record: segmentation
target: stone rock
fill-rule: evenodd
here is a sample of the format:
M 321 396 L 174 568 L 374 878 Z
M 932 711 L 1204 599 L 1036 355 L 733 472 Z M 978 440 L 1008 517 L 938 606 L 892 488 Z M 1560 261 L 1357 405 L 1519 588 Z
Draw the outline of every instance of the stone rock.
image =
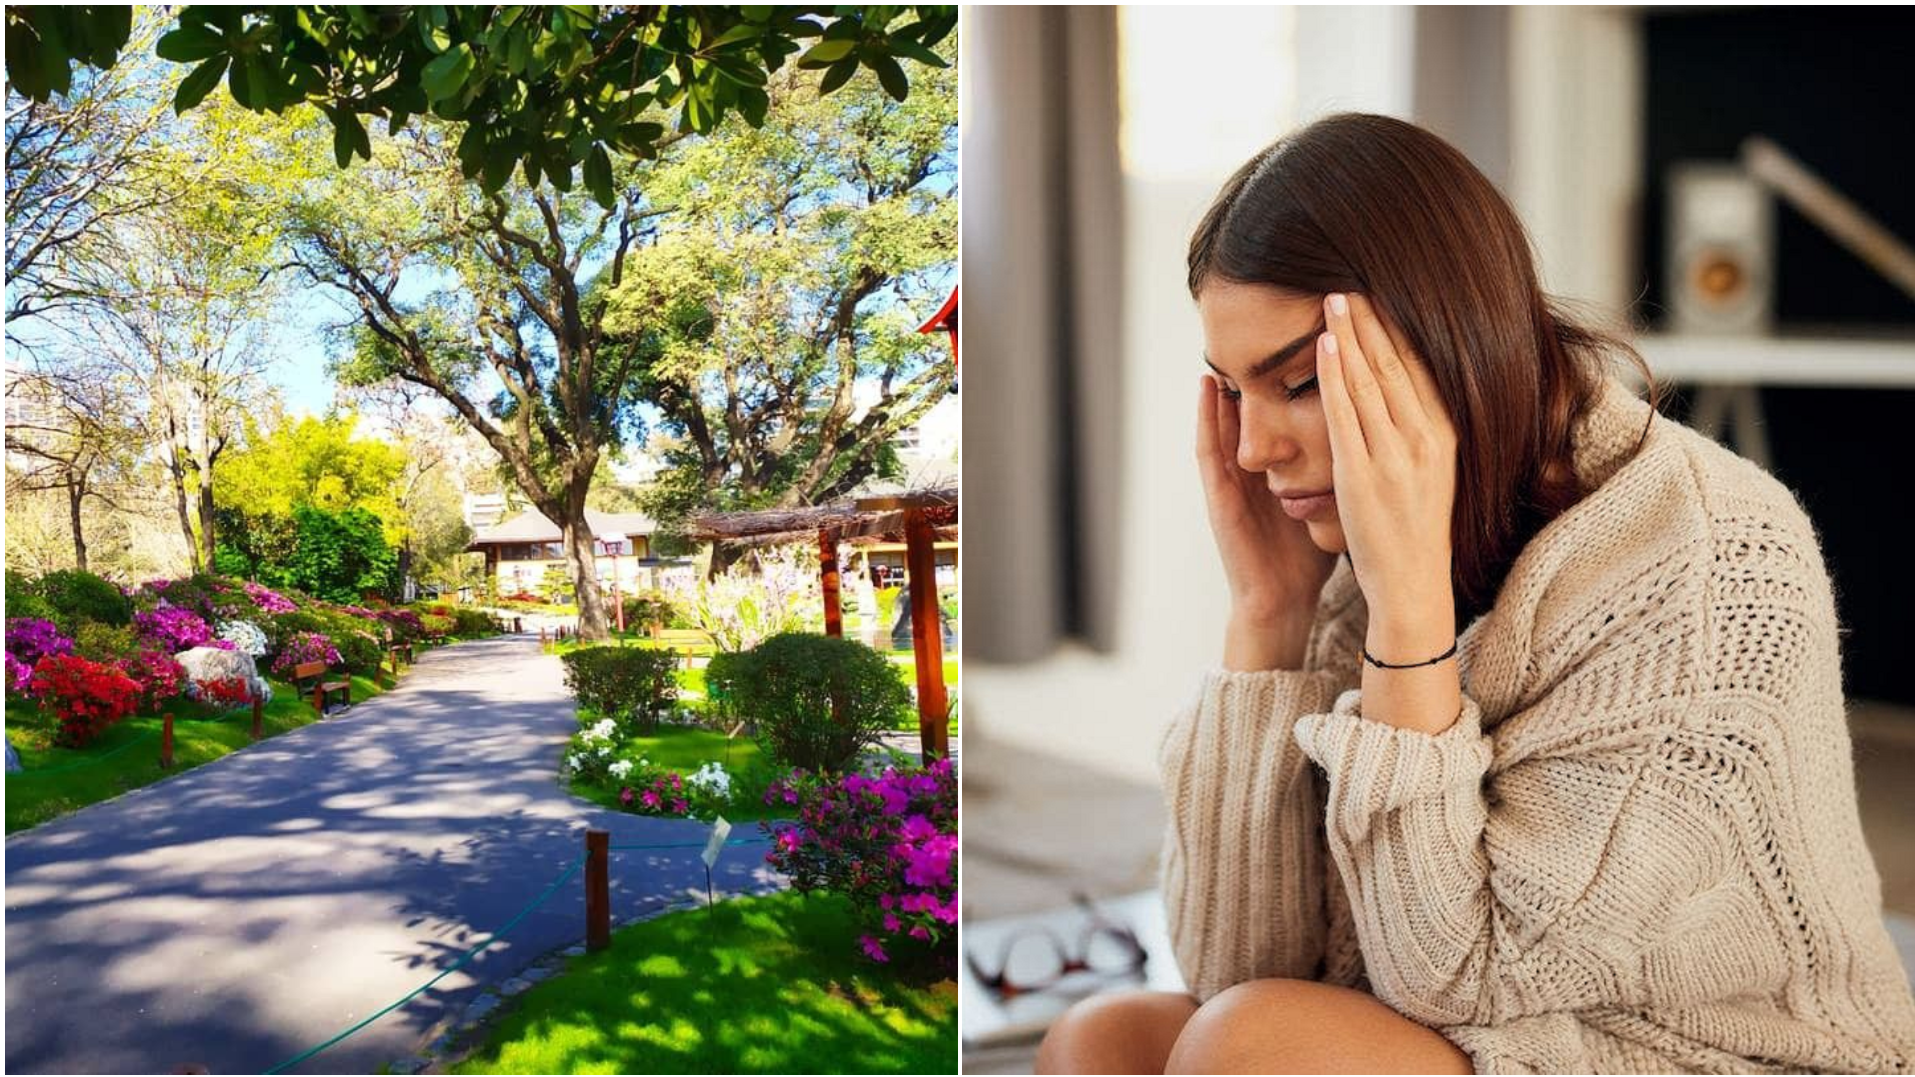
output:
M 5 751 L 5 770 L 10 773 L 23 770 L 20 758 L 10 742 L 6 742 Z
M 271 689 L 259 672 L 252 657 L 244 652 L 210 647 L 197 647 L 178 653 L 174 657 L 185 668 L 188 681 L 198 681 L 243 678 L 263 701 L 271 701 Z
M 515 977 L 505 981 L 500 988 L 501 993 L 508 997 L 516 996 L 526 991 L 532 986 L 531 982 L 521 977 Z
M 581 944 L 568 947 L 562 951 L 563 955 L 574 957 L 583 955 L 587 949 Z
M 464 1013 L 464 1021 L 469 1024 L 476 1023 L 483 1020 L 497 1009 L 501 1001 L 500 996 L 488 993 L 481 996 L 469 1005 Z
M 428 1060 L 414 1057 L 397 1060 L 390 1064 L 389 1071 L 394 1074 L 404 1074 L 408 1075 L 418 1073 L 428 1065 Z
M 535 966 L 523 970 L 518 977 L 530 983 L 537 983 L 553 975 L 555 970 L 549 967 Z

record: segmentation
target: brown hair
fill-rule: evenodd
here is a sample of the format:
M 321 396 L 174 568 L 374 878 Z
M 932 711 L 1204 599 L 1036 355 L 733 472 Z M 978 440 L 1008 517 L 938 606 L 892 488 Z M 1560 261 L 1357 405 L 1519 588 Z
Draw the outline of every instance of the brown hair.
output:
M 1460 625 L 1489 609 L 1513 560 L 1537 531 L 1587 494 L 1572 465 L 1571 431 L 1599 394 L 1604 352 L 1625 355 L 1640 368 L 1656 406 L 1661 393 L 1641 356 L 1620 337 L 1574 319 L 1539 287 L 1527 233 L 1501 194 L 1456 148 L 1413 124 L 1380 115 L 1344 113 L 1326 117 L 1272 144 L 1231 176 L 1193 235 L 1188 256 L 1189 289 L 1195 297 L 1209 279 L 1273 286 L 1307 296 L 1347 290 L 1364 294 L 1403 331 L 1411 347 L 1430 367 L 1458 431 L 1459 473 L 1452 527 L 1453 577 Z

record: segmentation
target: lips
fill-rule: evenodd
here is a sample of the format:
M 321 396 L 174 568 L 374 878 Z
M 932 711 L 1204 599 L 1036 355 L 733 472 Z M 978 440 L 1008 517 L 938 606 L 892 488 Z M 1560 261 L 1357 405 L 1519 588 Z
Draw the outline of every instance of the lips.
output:
M 1335 501 L 1334 490 L 1317 491 L 1272 491 L 1277 494 L 1282 511 L 1293 519 L 1304 520 L 1333 508 Z

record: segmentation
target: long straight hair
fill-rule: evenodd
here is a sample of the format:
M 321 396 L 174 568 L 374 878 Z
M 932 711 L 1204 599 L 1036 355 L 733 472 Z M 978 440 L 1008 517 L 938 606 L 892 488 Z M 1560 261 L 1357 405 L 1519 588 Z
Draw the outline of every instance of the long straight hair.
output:
M 1513 210 L 1489 180 L 1449 143 L 1413 124 L 1381 115 L 1345 113 L 1328 116 L 1279 140 L 1251 159 L 1228 180 L 1192 237 L 1188 258 L 1188 286 L 1194 298 L 1211 279 L 1271 286 L 1304 296 L 1360 291 L 1396 324 L 1431 371 L 1459 433 L 1457 497 L 1452 517 L 1453 582 L 1461 625 L 1490 608 L 1512 562 L 1537 531 L 1588 494 L 1573 466 L 1572 430 L 1600 393 L 1605 352 L 1625 356 L 1640 369 L 1658 407 L 1661 392 L 1642 357 L 1622 338 L 1575 319 L 1539 286 L 1528 236 Z

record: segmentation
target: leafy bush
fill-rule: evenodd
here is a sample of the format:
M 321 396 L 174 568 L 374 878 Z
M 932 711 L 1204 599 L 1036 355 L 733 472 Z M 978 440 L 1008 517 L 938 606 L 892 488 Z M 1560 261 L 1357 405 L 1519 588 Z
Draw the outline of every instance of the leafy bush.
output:
M 8 618 L 25 618 L 51 621 L 55 619 L 56 611 L 38 592 L 30 578 L 17 570 L 9 569 L 5 571 L 5 611 Z
M 454 633 L 461 636 L 489 636 L 494 634 L 496 630 L 494 623 L 489 615 L 481 610 L 458 607 L 450 609 L 450 616 L 454 623 Z
M 783 549 L 759 555 L 755 568 L 741 563 L 714 579 L 671 579 L 671 594 L 691 626 L 706 632 L 720 652 L 744 651 L 777 634 L 797 632 L 822 623 L 822 600 L 817 587 L 816 557 L 800 550 Z
M 328 622 L 312 612 L 300 610 L 274 615 L 266 625 L 271 646 L 275 652 L 282 650 L 291 639 L 302 634 L 326 634 Z
M 859 939 L 863 952 L 875 962 L 889 961 L 901 946 L 948 961 L 956 957 L 956 905 L 957 794 L 955 774 L 948 758 L 926 767 L 888 768 L 875 778 L 855 773 L 838 778 L 818 777 L 799 771 L 767 788 L 765 803 L 797 808 L 799 824 L 763 824 L 775 841 L 766 861 L 792 878 L 793 887 L 801 892 L 828 890 L 846 894 L 858 916 L 873 930 Z
M 133 616 L 133 604 L 117 586 L 99 576 L 76 570 L 61 570 L 44 574 L 37 582 L 37 591 L 54 610 L 63 624 L 76 629 L 81 622 L 89 620 L 116 626 L 127 625 Z
M 457 621 L 452 617 L 429 613 L 420 618 L 424 634 L 431 638 L 438 638 L 454 634 L 457 627 Z
M 567 684 L 582 707 L 588 708 L 602 717 L 614 720 L 623 731 L 649 733 L 655 731 L 658 712 L 675 706 L 677 698 L 676 657 L 671 651 L 650 648 L 601 646 L 578 649 L 562 656 Z
M 366 630 L 358 629 L 349 629 L 333 636 L 332 640 L 338 651 L 342 663 L 348 671 L 369 677 L 376 673 L 386 659 L 386 647 L 382 640 Z
M 729 808 L 732 802 L 733 780 L 721 762 L 711 760 L 689 775 L 654 766 L 645 758 L 635 764 L 626 758 L 607 767 L 609 777 L 622 785 L 619 796 L 620 805 L 629 812 L 664 816 L 712 818 Z
M 250 597 L 231 582 L 209 574 L 202 574 L 171 581 L 152 581 L 147 586 L 148 591 L 164 601 L 165 605 L 190 611 L 209 623 L 217 620 L 251 616 L 254 604 Z
M 135 654 L 138 650 L 138 636 L 131 627 L 114 626 L 90 621 L 80 625 L 74 636 L 74 650 L 86 658 L 98 662 L 109 662 Z
M 641 631 L 651 624 L 656 623 L 665 628 L 690 627 L 681 608 L 668 594 L 660 590 L 651 590 L 635 595 L 625 596 L 622 601 L 625 623 L 628 631 Z
M 707 694 L 730 713 L 752 720 L 762 749 L 779 763 L 812 771 L 841 771 L 905 716 L 911 704 L 910 695 L 882 654 L 852 640 L 800 633 L 786 633 L 771 638 L 748 652 L 715 656 L 706 671 Z
M 295 612 L 298 608 L 294 602 L 259 584 L 247 580 L 243 585 L 244 591 L 260 613 L 271 615 Z
M 271 666 L 272 671 L 283 678 L 290 677 L 297 666 L 313 662 L 324 662 L 330 667 L 341 663 L 340 652 L 326 635 L 314 632 L 302 632 L 292 635 L 281 647 Z
M 41 657 L 28 681 L 28 692 L 59 720 L 60 730 L 55 739 L 61 746 L 78 748 L 88 745 L 109 727 L 132 713 L 138 704 L 141 688 L 117 667 L 90 661 L 77 655 L 66 654 Z

